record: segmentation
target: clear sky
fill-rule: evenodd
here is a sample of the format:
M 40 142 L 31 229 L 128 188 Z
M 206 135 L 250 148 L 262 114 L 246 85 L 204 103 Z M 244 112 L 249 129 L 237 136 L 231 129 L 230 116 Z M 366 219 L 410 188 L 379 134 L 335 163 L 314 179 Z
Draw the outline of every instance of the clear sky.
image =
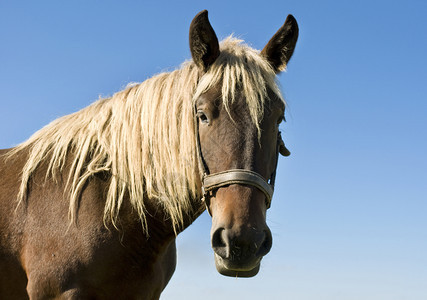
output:
M 300 24 L 300 38 L 286 74 L 280 75 L 280 81 L 289 105 L 286 122 L 282 127 L 283 135 L 292 155 L 279 161 L 276 193 L 267 219 L 273 233 L 273 249 L 264 260 L 259 275 L 250 279 L 224 278 L 216 272 L 209 237 L 210 219 L 206 212 L 178 238 L 178 267 L 161 299 L 203 299 L 378 300 L 427 300 L 427 1 L 313 1 L 112 1 L 20 1 L 0 0 L 0 148 L 10 147 L 26 139 L 35 131 L 56 118 L 83 108 L 101 96 L 107 96 L 125 87 L 127 83 L 142 81 L 163 70 L 171 70 L 190 57 L 187 41 L 189 24 L 197 12 L 208 8 L 211 22 L 220 40 L 232 33 L 260 50 L 282 24 L 290 12 Z

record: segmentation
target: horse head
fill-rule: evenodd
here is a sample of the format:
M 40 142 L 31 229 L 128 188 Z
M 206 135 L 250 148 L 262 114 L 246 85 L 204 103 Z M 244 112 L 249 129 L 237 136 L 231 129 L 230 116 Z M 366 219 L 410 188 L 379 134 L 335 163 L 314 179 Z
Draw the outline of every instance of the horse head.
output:
M 262 257 L 270 251 L 272 244 L 272 235 L 266 223 L 266 212 L 270 205 L 279 153 L 286 156 L 290 154 L 283 143 L 278 126 L 284 118 L 285 104 L 275 82 L 276 74 L 285 69 L 287 63 L 291 57 L 298 37 L 298 27 L 295 19 L 289 14 L 284 24 L 271 39 L 260 53 L 253 51 L 241 56 L 229 49 L 222 49 L 208 19 L 207 11 L 202 11 L 193 20 L 190 27 L 190 48 L 193 60 L 200 71 L 200 85 L 206 85 L 194 96 L 195 121 L 199 158 L 203 176 L 202 182 L 206 206 L 212 218 L 211 240 L 218 272 L 224 275 L 236 277 L 252 277 L 258 273 Z M 212 78 L 223 78 L 216 81 Z M 232 80 L 226 79 L 228 75 Z

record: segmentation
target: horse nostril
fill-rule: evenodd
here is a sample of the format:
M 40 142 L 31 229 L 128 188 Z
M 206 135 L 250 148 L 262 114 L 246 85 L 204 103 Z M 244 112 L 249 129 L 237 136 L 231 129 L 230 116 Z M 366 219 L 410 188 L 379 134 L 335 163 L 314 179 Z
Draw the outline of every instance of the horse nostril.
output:
M 260 246 L 257 253 L 258 256 L 263 256 L 267 254 L 270 250 L 272 246 L 272 236 L 270 231 L 269 230 L 265 230 L 264 233 L 265 233 L 264 238 L 264 240 Z
M 263 231 L 251 231 L 243 236 L 231 238 L 233 235 L 227 230 L 223 228 L 218 228 L 213 233 L 211 237 L 212 248 L 216 254 L 222 258 L 227 259 L 243 258 L 252 256 L 261 257 L 267 254 L 270 250 L 272 246 L 272 236 L 270 230 L 267 229 Z
M 219 228 L 215 230 L 216 231 L 212 234 L 211 243 L 212 243 L 212 247 L 216 254 L 223 258 L 227 258 L 228 254 L 227 248 L 228 249 L 226 240 L 224 240 L 225 229 L 223 228 Z

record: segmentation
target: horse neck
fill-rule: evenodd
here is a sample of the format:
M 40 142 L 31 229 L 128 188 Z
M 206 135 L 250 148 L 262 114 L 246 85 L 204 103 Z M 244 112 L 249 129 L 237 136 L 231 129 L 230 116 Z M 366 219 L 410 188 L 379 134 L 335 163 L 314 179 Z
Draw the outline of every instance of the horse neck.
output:
M 155 251 L 157 247 L 161 247 L 177 237 L 176 236 L 188 227 L 204 212 L 205 208 L 204 204 L 200 200 L 192 199 L 192 204 L 194 208 L 194 213 L 190 214 L 185 214 L 183 217 L 183 226 L 175 232 L 171 221 L 166 211 L 153 199 L 144 199 L 146 211 L 146 233 L 144 230 L 141 221 L 138 217 L 136 212 L 130 203 L 130 201 L 124 201 L 124 202 L 119 214 L 119 221 L 116 229 L 123 234 L 124 238 L 133 239 L 132 235 L 137 239 L 136 243 L 145 243 L 149 240 L 150 247 Z

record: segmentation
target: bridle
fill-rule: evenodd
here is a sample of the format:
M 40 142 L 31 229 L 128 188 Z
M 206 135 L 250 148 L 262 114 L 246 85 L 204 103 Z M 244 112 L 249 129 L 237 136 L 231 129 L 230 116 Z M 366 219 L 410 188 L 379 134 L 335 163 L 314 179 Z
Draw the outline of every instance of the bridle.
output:
M 196 105 L 194 105 L 194 121 L 196 140 L 196 148 L 200 171 L 202 175 L 201 184 L 202 182 L 202 198 L 205 203 L 207 211 L 211 215 L 209 204 L 210 198 L 215 190 L 221 187 L 233 184 L 247 185 L 255 187 L 264 193 L 266 200 L 267 209 L 270 208 L 274 189 L 279 153 L 279 148 L 282 141 L 280 130 L 278 133 L 276 151 L 276 158 L 274 170 L 269 179 L 265 180 L 263 176 L 254 171 L 245 169 L 232 169 L 211 174 L 210 175 L 208 167 L 203 157 L 200 141 L 199 128 Z

